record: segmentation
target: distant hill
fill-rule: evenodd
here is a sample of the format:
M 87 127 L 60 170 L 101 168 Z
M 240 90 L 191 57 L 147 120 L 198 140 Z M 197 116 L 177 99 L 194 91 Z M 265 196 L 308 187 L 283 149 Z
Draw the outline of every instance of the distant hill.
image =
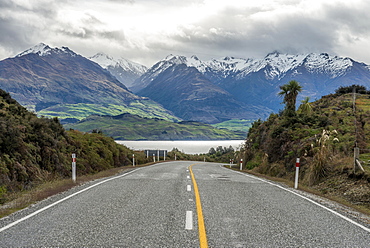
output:
M 137 96 L 128 90 L 125 85 L 96 63 L 82 56 L 75 53 L 66 47 L 58 48 L 52 48 L 42 43 L 25 51 L 14 57 L 0 61 L 0 87 L 11 94 L 19 103 L 31 110 L 45 114 L 50 117 L 58 116 L 62 119 L 67 118 L 71 121 L 77 121 L 91 114 L 93 111 L 85 109 L 77 113 L 74 111 L 80 107 L 71 108 L 73 104 L 85 104 L 96 110 L 110 106 L 117 110 L 122 106 L 128 107 L 136 105 L 148 106 L 148 112 L 155 109 L 153 116 L 172 116 L 168 119 L 178 119 L 169 112 L 159 105 L 155 108 L 151 107 L 157 104 L 149 99 Z M 61 109 L 69 114 L 61 116 L 57 109 Z M 71 111 L 67 111 L 70 107 Z
M 203 123 L 186 121 L 175 123 L 155 118 L 143 118 L 136 115 L 126 114 L 115 116 L 91 116 L 77 123 L 65 125 L 65 128 L 69 129 L 70 128 L 85 132 L 101 131 L 105 134 L 119 140 L 216 140 L 239 139 L 245 139 L 247 133 L 240 131 L 232 131 L 225 129 L 219 129 Z

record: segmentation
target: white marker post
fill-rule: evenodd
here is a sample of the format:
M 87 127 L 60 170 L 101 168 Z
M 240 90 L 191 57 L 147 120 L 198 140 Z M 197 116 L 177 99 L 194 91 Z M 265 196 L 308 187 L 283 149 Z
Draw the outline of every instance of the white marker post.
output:
M 72 153 L 72 179 L 75 184 L 76 181 L 76 154 L 74 153 Z
M 240 170 L 242 170 L 243 164 L 243 159 L 240 159 Z
M 295 180 L 295 184 L 294 188 L 297 189 L 298 187 L 299 170 L 300 166 L 300 158 L 297 158 L 296 161 L 296 169 Z
M 133 155 L 133 165 L 135 168 L 135 155 L 133 153 L 132 157 Z
M 158 160 L 156 161 L 160 161 L 160 151 L 158 149 L 157 152 Z

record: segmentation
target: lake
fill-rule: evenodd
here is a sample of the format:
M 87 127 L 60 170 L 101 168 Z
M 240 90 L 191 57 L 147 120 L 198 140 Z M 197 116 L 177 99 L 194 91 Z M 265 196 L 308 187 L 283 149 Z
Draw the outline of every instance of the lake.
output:
M 172 151 L 173 148 L 177 148 L 178 150 L 183 152 L 187 154 L 204 154 L 209 152 L 210 148 L 215 148 L 215 150 L 218 146 L 227 147 L 232 146 L 235 150 L 239 150 L 241 145 L 244 143 L 244 140 L 218 140 L 196 141 L 135 141 L 117 140 L 116 142 L 124 145 L 131 149 L 136 150 L 165 150 Z

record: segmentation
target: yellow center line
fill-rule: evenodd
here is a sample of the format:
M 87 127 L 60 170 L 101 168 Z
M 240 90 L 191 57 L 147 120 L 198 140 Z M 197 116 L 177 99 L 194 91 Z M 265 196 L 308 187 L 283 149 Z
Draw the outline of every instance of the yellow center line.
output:
M 196 164 L 193 164 L 189 166 L 189 169 L 193 184 L 194 192 L 195 196 L 197 213 L 198 219 L 198 226 L 199 236 L 200 248 L 208 248 L 208 244 L 206 234 L 205 226 L 204 222 L 202 209 L 200 196 L 199 193 L 197 184 L 192 170 L 192 166 Z

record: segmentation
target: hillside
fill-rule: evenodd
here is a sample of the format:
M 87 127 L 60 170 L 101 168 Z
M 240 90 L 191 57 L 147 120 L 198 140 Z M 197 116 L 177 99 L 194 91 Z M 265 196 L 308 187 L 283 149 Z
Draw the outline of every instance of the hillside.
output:
M 129 91 L 124 84 L 119 81 L 110 73 L 94 62 L 72 51 L 68 47 L 56 48 L 52 48 L 42 43 L 17 55 L 17 56 L 0 61 L 0 88 L 10 93 L 12 97 L 24 106 L 40 115 L 51 117 L 57 117 L 64 122 L 75 122 L 95 113 L 104 113 L 109 114 L 112 112 L 119 114 L 127 112 L 133 112 L 145 116 L 156 116 L 171 120 L 179 120 L 172 113 L 156 103 L 146 98 L 140 97 Z
M 76 153 L 78 161 L 77 167 L 78 175 L 83 175 L 97 172 L 111 168 L 127 165 L 131 163 L 128 157 L 128 153 L 131 157 L 132 151 L 121 145 L 116 144 L 113 139 L 99 134 L 88 134 L 75 131 L 70 131 L 66 132 L 57 118 L 50 119 L 46 118 L 39 118 L 34 114 L 28 111 L 13 99 L 12 99 L 8 93 L 0 89 L 0 205 L 8 200 L 9 194 L 19 191 L 30 189 L 43 182 L 59 178 L 71 178 L 71 154 Z
M 232 131 L 225 129 L 219 129 L 203 123 L 185 121 L 177 123 L 167 121 L 156 118 L 143 118 L 136 115 L 126 114 L 115 116 L 91 116 L 77 123 L 65 125 L 65 128 L 69 129 L 70 128 L 79 130 L 84 132 L 101 131 L 105 134 L 112 137 L 117 140 L 214 140 L 237 139 L 245 139 L 247 133 L 240 131 Z
M 296 158 L 301 158 L 300 183 L 314 188 L 329 196 L 343 197 L 348 201 L 370 208 L 370 167 L 368 162 L 370 157 L 370 121 L 370 100 L 368 94 L 356 94 L 356 106 L 354 112 L 353 103 L 353 94 L 337 94 L 326 95 L 319 100 L 304 106 L 303 103 L 294 116 L 289 116 L 273 114 L 265 121 L 258 121 L 254 123 L 249 131 L 244 150 L 242 154 L 246 162 L 246 168 L 261 173 L 273 176 L 282 177 L 294 181 L 295 162 Z M 353 148 L 357 145 L 360 149 L 360 156 L 365 172 L 361 172 L 358 168 L 354 173 Z
M 87 117 L 91 115 L 111 115 L 109 116 L 119 115 L 123 113 L 127 113 L 139 115 L 139 116 L 149 118 L 158 118 L 163 119 L 169 121 L 181 121 L 181 119 L 175 116 L 169 111 L 165 109 L 159 104 L 149 99 L 142 99 L 140 100 L 135 100 L 129 103 L 123 103 L 119 105 L 113 104 L 90 104 L 86 103 L 68 104 L 60 104 L 49 107 L 38 111 L 38 115 L 47 117 L 51 118 L 58 117 L 62 124 L 75 123 L 82 120 Z

